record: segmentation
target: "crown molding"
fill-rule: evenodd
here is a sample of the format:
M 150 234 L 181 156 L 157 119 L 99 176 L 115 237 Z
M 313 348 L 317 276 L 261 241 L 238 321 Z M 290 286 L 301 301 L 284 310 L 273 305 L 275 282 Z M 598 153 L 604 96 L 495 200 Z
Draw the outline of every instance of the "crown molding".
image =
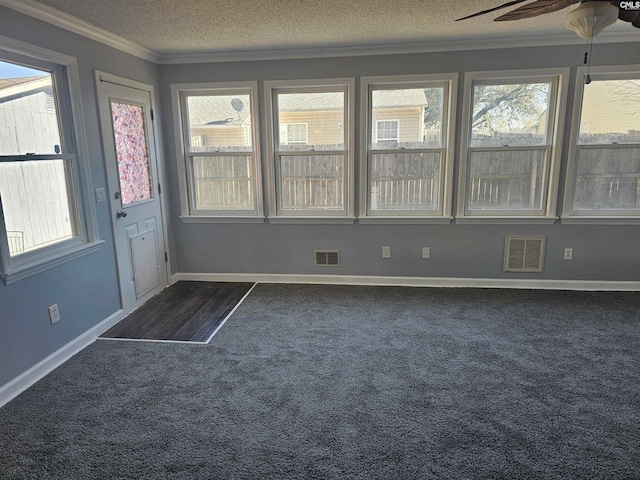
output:
M 135 56 L 155 63 L 159 63 L 161 56 L 155 52 L 75 17 L 32 0 L 0 0 L 0 5 L 22 13 L 29 16 L 91 39 Z
M 584 45 L 585 41 L 573 33 L 556 35 L 533 36 L 514 38 L 468 38 L 451 41 L 439 41 L 435 39 L 428 41 L 413 43 L 383 44 L 351 46 L 341 46 L 310 48 L 257 50 L 168 54 L 161 54 L 159 64 L 166 64 L 217 63 L 245 61 L 278 60 L 386 55 L 447 52 L 553 46 L 578 45 Z M 597 43 L 627 43 L 640 41 L 640 36 L 635 32 L 604 32 L 597 36 Z

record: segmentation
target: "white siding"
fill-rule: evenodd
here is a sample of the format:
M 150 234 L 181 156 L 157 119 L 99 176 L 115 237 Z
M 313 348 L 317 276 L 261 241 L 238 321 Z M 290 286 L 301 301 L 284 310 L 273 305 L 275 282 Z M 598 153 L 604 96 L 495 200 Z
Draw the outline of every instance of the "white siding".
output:
M 60 144 L 57 117 L 55 109 L 47 107 L 47 96 L 51 95 L 43 90 L 26 95 L 10 97 L 6 99 L 0 99 L 0 155 L 8 155 L 25 154 L 29 152 L 45 154 L 55 154 L 54 146 Z
M 0 198 L 3 207 L 5 224 L 8 234 L 11 254 L 15 255 L 47 244 L 69 238 L 73 235 L 71 213 L 68 198 L 67 174 L 64 160 L 49 160 L 47 161 L 0 162 Z M 55 154 L 54 146 L 60 144 L 57 117 L 51 101 L 51 95 L 43 90 L 0 100 L 0 155 L 12 155 L 29 153 Z

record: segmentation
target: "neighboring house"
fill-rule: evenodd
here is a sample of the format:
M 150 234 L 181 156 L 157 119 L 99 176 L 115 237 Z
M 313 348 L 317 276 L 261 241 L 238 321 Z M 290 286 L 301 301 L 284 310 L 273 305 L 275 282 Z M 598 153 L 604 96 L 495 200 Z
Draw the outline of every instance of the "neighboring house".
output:
M 68 172 L 63 159 L 37 162 L 0 162 L 0 198 L 11 254 L 15 255 L 71 236 L 72 232 L 66 186 Z M 60 145 L 56 107 L 51 82 L 51 76 L 0 79 L 0 155 L 12 155 L 29 153 L 48 154 L 59 153 Z M 24 124 L 36 125 L 36 129 L 18 127 Z
M 0 155 L 22 154 L 31 152 L 55 154 L 55 146 L 60 144 L 55 103 L 52 91 L 51 77 L 47 76 L 0 79 Z M 34 129 L 37 134 L 33 136 L 26 134 L 32 130 L 16 128 L 22 123 L 30 123 L 41 127 Z
M 602 143 L 619 142 L 640 142 L 640 118 L 637 114 L 640 109 L 639 82 L 627 80 L 614 82 L 610 81 L 606 82 L 595 81 L 585 86 L 585 95 L 582 108 L 582 120 L 580 125 L 581 141 Z
M 403 90 L 376 90 L 373 101 L 372 118 L 372 143 L 394 141 L 401 143 L 414 142 L 421 142 L 432 133 L 424 130 L 424 123 L 425 109 L 428 105 L 424 93 L 417 89 L 407 89 Z
M 344 123 L 344 98 L 340 92 L 317 92 L 319 93 L 278 94 L 279 134 L 280 150 L 306 150 L 312 146 L 319 150 L 340 150 L 345 140 Z M 194 96 L 187 98 L 191 146 L 194 151 L 224 151 L 235 150 L 251 144 L 250 110 L 247 97 L 215 96 Z M 419 89 L 398 90 L 375 90 L 373 101 L 371 141 L 379 148 L 416 147 L 426 140 L 440 139 L 440 132 L 425 132 L 424 118 L 427 101 L 424 92 Z M 284 186 L 282 204 L 293 210 L 301 206 L 329 209 L 342 204 L 343 178 L 342 161 L 339 157 L 323 156 L 310 158 L 288 157 L 282 161 L 280 172 Z M 196 203 L 201 208 L 218 209 L 233 206 L 240 210 L 243 206 L 242 200 L 250 188 L 249 169 L 230 158 L 218 158 L 215 163 L 195 157 L 193 165 Z M 378 184 L 394 185 L 407 175 L 405 162 L 399 162 L 395 155 L 377 159 L 374 170 L 386 172 L 385 179 L 378 179 Z
M 340 94 L 330 93 L 306 94 L 302 95 L 288 94 L 279 96 L 280 128 L 280 144 L 285 145 L 330 145 L 343 143 L 344 125 L 343 100 Z M 250 144 L 250 108 L 242 99 L 222 96 L 191 96 L 189 100 L 189 122 L 191 129 L 192 146 L 205 149 L 209 146 L 241 146 Z M 376 106 L 373 111 L 373 142 L 420 142 L 424 139 L 423 121 L 426 104 L 425 94 L 418 90 L 390 91 L 376 91 Z M 243 107 L 237 110 L 232 104 L 232 100 L 237 107 Z
M 199 150 L 208 150 L 204 147 L 226 146 L 245 146 L 251 144 L 250 109 L 247 96 L 244 100 L 236 97 L 220 96 L 191 96 L 188 100 L 189 121 L 192 147 Z

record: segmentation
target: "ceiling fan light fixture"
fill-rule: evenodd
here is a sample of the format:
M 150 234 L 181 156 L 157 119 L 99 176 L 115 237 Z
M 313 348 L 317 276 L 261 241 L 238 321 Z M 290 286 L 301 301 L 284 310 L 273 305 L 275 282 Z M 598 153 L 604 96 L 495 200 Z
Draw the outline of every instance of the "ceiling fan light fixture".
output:
M 565 26 L 574 31 L 583 39 L 588 39 L 596 36 L 605 28 L 613 24 L 617 21 L 619 13 L 618 7 L 608 3 L 590 1 L 584 2 L 578 7 L 567 14 Z

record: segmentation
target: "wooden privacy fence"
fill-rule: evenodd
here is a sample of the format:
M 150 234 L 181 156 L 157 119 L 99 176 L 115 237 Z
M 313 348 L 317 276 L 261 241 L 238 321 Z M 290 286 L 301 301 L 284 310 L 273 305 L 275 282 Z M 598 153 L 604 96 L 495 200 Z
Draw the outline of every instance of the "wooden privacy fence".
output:
M 604 209 L 608 208 L 625 209 L 640 209 L 640 148 L 581 148 L 579 152 L 578 167 L 574 205 L 578 209 Z
M 470 209 L 541 209 L 547 151 L 542 149 L 523 150 L 502 151 L 472 151 L 469 166 L 469 193 L 468 204 Z M 370 205 L 373 210 L 399 211 L 436 210 L 440 208 L 442 155 L 440 151 L 412 153 L 399 151 L 391 153 L 376 153 L 371 155 L 370 174 Z M 575 208 L 640 208 L 640 148 L 581 148 L 579 157 L 575 201 Z M 281 209 L 293 210 L 312 209 L 325 210 L 341 210 L 344 204 L 344 156 L 340 154 L 280 155 Z M 194 172 L 197 209 L 253 209 L 253 183 L 250 156 L 194 157 Z
M 329 155 L 310 155 L 280 156 L 281 193 L 281 208 L 291 210 L 309 209 L 328 210 L 341 210 L 344 205 L 343 189 L 344 181 L 344 154 L 331 154 Z
M 441 152 L 405 153 L 399 152 L 397 153 L 373 154 L 371 158 L 370 172 L 371 190 L 370 204 L 372 210 L 439 210 L 441 163 Z
M 253 181 L 251 156 L 215 156 L 211 157 L 193 157 L 193 172 L 195 187 L 195 194 L 196 210 L 250 210 L 254 209 L 253 200 Z
M 524 133 L 502 132 L 495 132 L 491 135 L 473 134 L 471 143 L 473 147 L 494 146 L 523 146 L 544 145 L 546 142 L 546 135 L 537 133 Z
M 541 150 L 525 150 L 521 151 L 495 152 L 472 152 L 470 164 L 470 186 L 468 204 L 470 209 L 535 209 L 540 208 L 541 191 L 545 152 Z
M 630 143 L 640 143 L 640 130 L 628 130 L 627 133 L 581 133 L 579 136 L 579 143 L 584 144 L 601 144 L 599 145 Z

